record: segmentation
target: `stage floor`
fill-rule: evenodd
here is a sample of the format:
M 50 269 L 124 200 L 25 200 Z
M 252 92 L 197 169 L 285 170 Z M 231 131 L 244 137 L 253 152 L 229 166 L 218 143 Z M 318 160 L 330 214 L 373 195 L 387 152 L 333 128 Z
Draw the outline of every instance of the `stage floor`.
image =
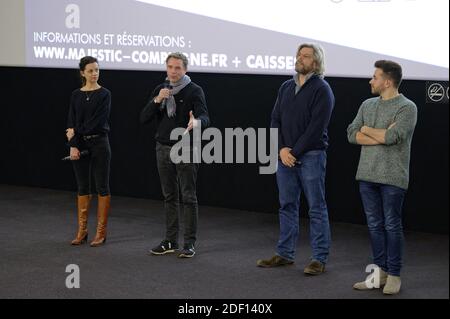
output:
M 113 196 L 109 221 L 107 242 L 103 247 L 92 248 L 87 245 L 76 247 L 68 245 L 76 233 L 76 193 L 37 188 L 0 185 L 0 250 L 1 254 L 0 275 L 0 298 L 130 298 L 171 299 L 297 299 L 326 298 L 347 299 L 360 298 L 449 298 L 449 236 L 445 235 L 406 232 L 402 289 L 398 296 L 385 297 L 380 290 L 363 292 L 352 290 L 353 283 L 366 277 L 365 268 L 370 262 L 370 250 L 367 226 L 332 223 L 332 247 L 326 273 L 317 277 L 306 277 L 302 270 L 309 260 L 308 220 L 301 219 L 301 233 L 295 265 L 273 269 L 256 268 L 256 260 L 273 256 L 278 234 L 278 215 L 200 206 L 197 254 L 193 259 L 178 259 L 176 255 L 150 256 L 148 250 L 160 242 L 164 234 L 165 221 L 162 201 L 157 201 Z M 77 264 L 80 270 L 80 289 L 70 289 L 66 288 L 66 267 L 70 264 Z M 90 240 L 94 237 L 96 221 L 96 200 L 92 206 L 89 220 Z

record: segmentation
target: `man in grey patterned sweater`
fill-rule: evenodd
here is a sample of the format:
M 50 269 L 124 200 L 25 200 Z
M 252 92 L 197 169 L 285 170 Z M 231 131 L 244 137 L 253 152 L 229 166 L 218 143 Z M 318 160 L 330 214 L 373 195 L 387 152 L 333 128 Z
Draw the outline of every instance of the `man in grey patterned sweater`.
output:
M 417 108 L 415 104 L 404 96 L 398 91 L 402 78 L 402 70 L 400 65 L 391 61 L 382 60 L 376 62 L 374 75 L 370 82 L 372 93 L 380 96 L 363 101 L 356 117 L 347 129 L 349 143 L 361 145 L 361 154 L 356 178 L 359 182 L 360 192 L 367 220 L 371 241 L 373 257 L 373 263 L 378 266 L 374 273 L 368 276 L 366 281 L 356 283 L 353 287 L 358 290 L 366 290 L 380 287 L 384 285 L 383 294 L 398 294 L 401 286 L 400 273 L 402 265 L 403 239 L 402 216 L 402 207 L 409 180 L 410 151 L 412 138 L 417 119 Z

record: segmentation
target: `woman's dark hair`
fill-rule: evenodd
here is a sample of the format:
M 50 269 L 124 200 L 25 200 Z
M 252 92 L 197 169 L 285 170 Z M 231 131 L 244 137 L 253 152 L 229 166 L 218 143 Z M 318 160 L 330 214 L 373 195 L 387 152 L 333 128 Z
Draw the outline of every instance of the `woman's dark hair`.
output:
M 87 64 L 96 63 L 98 63 L 98 60 L 94 57 L 90 56 L 86 56 L 82 58 L 81 57 L 79 64 L 79 69 L 80 71 L 84 71 Z M 80 74 L 81 81 L 83 87 L 86 83 L 86 79 Z

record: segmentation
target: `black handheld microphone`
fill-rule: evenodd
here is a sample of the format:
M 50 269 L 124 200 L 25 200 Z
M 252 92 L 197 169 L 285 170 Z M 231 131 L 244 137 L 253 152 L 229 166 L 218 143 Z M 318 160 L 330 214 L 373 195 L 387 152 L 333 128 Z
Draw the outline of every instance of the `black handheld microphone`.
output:
M 88 155 L 89 155 L 89 151 L 88 150 L 84 150 L 80 152 L 80 158 L 84 157 Z M 70 156 L 65 156 L 67 157 L 62 158 L 62 161 L 67 161 L 71 160 Z
M 171 90 L 173 89 L 173 86 L 171 85 L 169 80 L 166 80 L 163 85 L 163 88 Z M 161 104 L 161 109 L 164 109 L 166 105 L 167 100 L 166 98 L 164 99 L 163 100 Z
M 164 88 L 172 89 L 173 88 L 172 85 L 171 85 L 169 80 L 165 80 L 164 84 Z

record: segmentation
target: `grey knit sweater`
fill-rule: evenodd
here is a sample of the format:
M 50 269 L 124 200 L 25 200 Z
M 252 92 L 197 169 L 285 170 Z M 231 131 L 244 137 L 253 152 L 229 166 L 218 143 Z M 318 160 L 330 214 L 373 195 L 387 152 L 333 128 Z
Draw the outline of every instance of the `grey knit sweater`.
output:
M 412 138 L 417 119 L 417 108 L 415 104 L 401 94 L 391 100 L 383 100 L 379 97 L 369 99 L 363 102 L 356 117 L 347 129 L 348 139 L 350 143 L 357 144 L 356 139 L 356 134 L 364 125 L 378 129 L 386 129 L 394 122 L 397 124 L 387 131 L 385 135 L 385 144 L 381 145 L 367 146 L 362 146 L 360 159 L 356 176 L 356 180 L 378 183 L 396 186 L 404 189 L 408 189 L 409 176 L 410 151 Z

